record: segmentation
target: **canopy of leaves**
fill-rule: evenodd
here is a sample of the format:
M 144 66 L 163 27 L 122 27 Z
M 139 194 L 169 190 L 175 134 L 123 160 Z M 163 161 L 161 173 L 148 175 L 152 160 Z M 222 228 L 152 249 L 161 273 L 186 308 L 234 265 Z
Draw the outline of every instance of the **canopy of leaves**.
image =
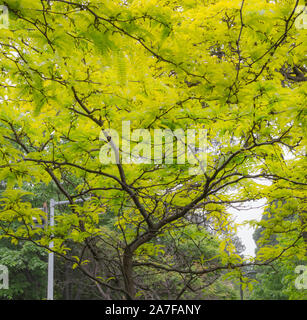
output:
M 17 240 L 30 240 L 46 248 L 53 237 L 55 253 L 64 257 L 105 290 L 113 290 L 130 299 L 143 296 L 155 289 L 150 285 L 146 289 L 134 273 L 137 268 L 153 269 L 165 276 L 169 271 L 181 277 L 183 283 L 175 291 L 177 296 L 188 288 L 191 277 L 203 277 L 224 270 L 231 270 L 233 276 L 240 276 L 240 268 L 249 264 L 269 264 L 285 255 L 304 259 L 306 250 L 306 205 L 304 199 L 306 188 L 305 164 L 306 120 L 306 30 L 295 28 L 295 22 L 302 13 L 298 9 L 299 1 L 218 0 L 214 1 L 175 0 L 123 1 L 6 0 L 0 2 L 9 8 L 10 29 L 0 29 L 0 169 L 0 177 L 7 189 L 2 193 L 0 219 L 1 237 Z M 130 121 L 131 130 L 146 128 L 153 137 L 153 129 L 206 129 L 208 137 L 206 171 L 199 175 L 191 174 L 191 166 L 187 161 L 183 164 L 130 163 L 104 164 L 99 161 L 101 147 L 105 144 L 101 131 L 111 128 L 121 133 L 122 121 Z M 236 230 L 227 209 L 231 206 L 262 198 L 287 202 L 271 220 L 261 222 L 267 240 L 274 233 L 286 233 L 284 240 L 273 246 L 263 245 L 256 259 L 246 261 L 238 253 L 231 236 Z M 25 199 L 29 194 L 21 190 L 25 184 L 35 185 L 42 183 L 47 184 L 54 182 L 60 193 L 70 204 L 70 210 L 58 213 L 55 228 L 33 229 L 33 216 L 40 221 L 44 214 L 30 205 Z M 186 229 L 193 247 L 190 262 L 182 264 L 170 251 L 164 251 L 162 243 L 176 232 L 175 239 Z M 188 226 L 196 219 L 201 219 L 204 234 L 209 231 L 219 243 L 218 254 L 214 257 L 205 254 L 212 247 L 205 248 L 193 240 L 196 231 Z M 89 259 L 99 266 L 108 265 L 111 273 L 107 279 L 99 274 L 99 268 L 92 270 L 86 267 Z M 84 247 L 90 257 L 85 258 L 84 250 L 77 257 L 70 253 L 71 241 Z M 115 215 L 112 229 L 99 222 L 111 212 Z M 92 197 L 82 205 L 75 204 L 75 199 Z M 119 160 L 122 145 L 112 147 Z M 290 221 L 285 218 L 295 212 L 295 218 Z M 98 242 L 105 247 L 102 255 Z M 264 185 L 261 178 L 273 183 Z

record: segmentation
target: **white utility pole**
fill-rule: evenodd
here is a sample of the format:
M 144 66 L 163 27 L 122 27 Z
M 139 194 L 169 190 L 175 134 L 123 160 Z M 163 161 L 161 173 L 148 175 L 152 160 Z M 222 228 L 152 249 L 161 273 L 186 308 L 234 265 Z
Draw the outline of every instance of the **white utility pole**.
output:
M 48 281 L 47 296 L 47 300 L 53 300 L 53 290 L 54 284 L 53 286 L 54 278 L 54 254 L 53 252 L 49 252 L 48 257 Z M 51 199 L 50 202 L 50 212 L 49 223 L 50 227 L 53 227 L 54 225 L 54 209 L 55 203 L 54 199 Z M 52 240 L 49 245 L 49 248 L 52 249 L 54 245 L 54 243 Z
M 47 296 L 47 300 L 53 300 L 54 292 L 54 253 L 50 251 L 48 255 L 48 277 Z M 54 209 L 56 205 L 70 204 L 70 201 L 59 201 L 57 202 L 53 200 L 55 199 L 50 199 L 50 210 L 49 223 L 50 227 L 54 227 Z M 77 199 L 73 202 L 82 202 L 87 201 L 91 198 L 88 198 L 84 199 Z M 53 249 L 54 243 L 55 242 L 51 241 L 48 248 Z

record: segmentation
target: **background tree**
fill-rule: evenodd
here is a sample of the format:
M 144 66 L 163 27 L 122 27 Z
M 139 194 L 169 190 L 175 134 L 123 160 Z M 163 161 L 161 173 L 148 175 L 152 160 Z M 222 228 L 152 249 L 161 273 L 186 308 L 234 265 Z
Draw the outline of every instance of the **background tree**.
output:
M 20 300 L 37 299 L 41 299 L 46 296 L 47 285 L 46 278 L 47 271 L 46 256 L 47 256 L 46 251 L 29 242 L 21 243 L 17 246 L 12 244 L 6 240 L 2 240 L 0 243 L 0 264 L 8 267 L 10 280 L 9 285 L 9 290 L 0 290 L 0 299 L 15 299 Z
M 254 299 L 282 300 L 295 299 L 305 300 L 307 297 L 305 291 L 300 288 L 295 288 L 295 279 L 299 276 L 292 271 L 299 265 L 304 265 L 304 257 L 301 258 L 289 256 L 284 258 L 280 261 L 273 262 L 270 266 L 262 267 L 254 267 L 253 278 L 258 279 L 249 298 Z M 275 246 L 284 241 L 289 231 L 289 227 L 294 227 L 296 222 L 295 216 L 297 216 L 297 212 L 288 201 L 284 199 L 281 201 L 275 201 L 268 207 L 259 224 L 260 225 L 255 231 L 253 238 L 257 244 L 256 253 L 257 255 L 265 245 Z M 274 226 L 274 228 L 280 228 L 281 223 L 287 223 L 288 227 L 288 232 L 270 232 L 270 236 L 262 226 L 271 222 Z M 277 224 L 275 223 L 279 218 L 282 214 L 283 220 Z

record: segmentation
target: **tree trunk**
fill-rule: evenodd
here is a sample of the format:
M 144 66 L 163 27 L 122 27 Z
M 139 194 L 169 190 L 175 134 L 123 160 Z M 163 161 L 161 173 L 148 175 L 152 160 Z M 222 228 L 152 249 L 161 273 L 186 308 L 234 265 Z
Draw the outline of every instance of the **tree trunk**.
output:
M 133 300 L 135 297 L 135 285 L 133 281 L 133 252 L 129 246 L 125 249 L 123 257 L 123 274 L 125 287 L 127 300 Z

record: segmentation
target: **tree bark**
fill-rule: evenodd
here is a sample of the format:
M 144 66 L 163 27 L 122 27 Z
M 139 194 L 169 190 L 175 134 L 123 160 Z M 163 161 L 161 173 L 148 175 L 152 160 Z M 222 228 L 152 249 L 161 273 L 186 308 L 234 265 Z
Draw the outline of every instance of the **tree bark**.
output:
M 125 248 L 125 249 L 123 257 L 123 271 L 122 269 L 125 287 L 127 300 L 133 300 L 135 297 L 135 285 L 133 279 L 133 251 L 132 251 L 130 246 L 129 246 Z

